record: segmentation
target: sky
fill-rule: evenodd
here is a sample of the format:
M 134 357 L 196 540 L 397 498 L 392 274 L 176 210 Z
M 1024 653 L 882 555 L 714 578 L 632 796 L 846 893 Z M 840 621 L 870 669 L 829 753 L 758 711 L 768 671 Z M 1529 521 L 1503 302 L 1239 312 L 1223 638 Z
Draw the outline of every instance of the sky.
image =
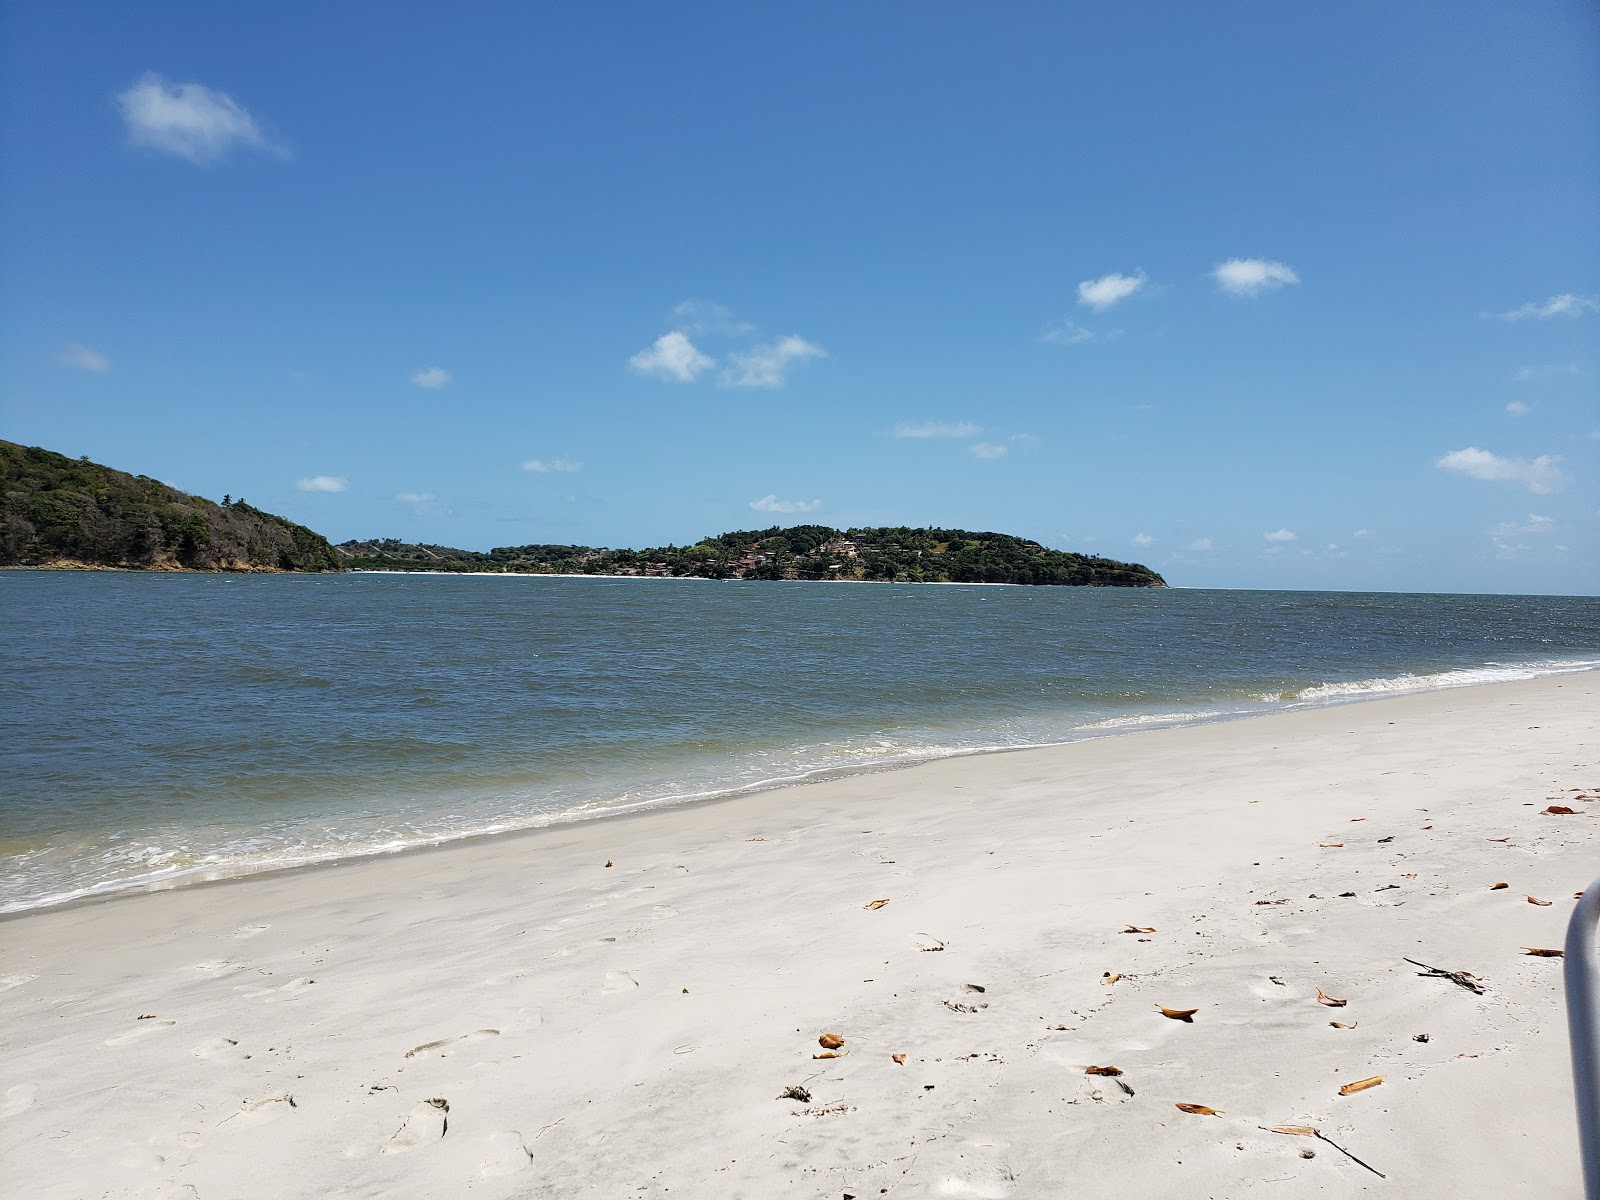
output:
M 1597 594 L 1600 583 L 1600 12 L 1590 0 L 1280 3 L 739 4 L 84 3 L 20 0 L 0 8 L 0 435 L 281 513 L 337 540 L 384 536 L 477 549 L 540 542 L 646 547 L 774 524 L 953 526 L 1016 533 L 1053 546 L 1147 563 L 1181 586 Z

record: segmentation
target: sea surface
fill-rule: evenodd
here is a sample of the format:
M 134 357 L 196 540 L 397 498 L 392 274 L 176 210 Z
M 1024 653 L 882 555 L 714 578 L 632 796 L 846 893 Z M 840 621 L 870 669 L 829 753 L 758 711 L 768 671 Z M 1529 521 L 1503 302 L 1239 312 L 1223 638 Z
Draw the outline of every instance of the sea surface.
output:
M 412 575 L 236 576 L 0 571 L 0 911 L 357 856 L 961 754 L 1106 736 L 1136 729 L 1600 667 L 1600 600 L 1586 598 L 782 583 Z M 805 788 L 774 796 L 774 803 L 805 805 Z

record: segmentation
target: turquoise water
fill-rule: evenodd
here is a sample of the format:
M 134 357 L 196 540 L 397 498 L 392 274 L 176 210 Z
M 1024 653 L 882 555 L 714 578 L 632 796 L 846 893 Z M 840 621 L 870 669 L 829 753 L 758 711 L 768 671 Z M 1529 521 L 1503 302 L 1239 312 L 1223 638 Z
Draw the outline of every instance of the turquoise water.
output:
M 0 912 L 83 896 L 328 860 L 933 757 L 1105 735 L 1123 730 L 1600 666 L 1600 600 L 1565 598 L 759 583 L 498 577 L 86 574 L 0 572 Z M 774 801 L 803 806 L 804 788 Z

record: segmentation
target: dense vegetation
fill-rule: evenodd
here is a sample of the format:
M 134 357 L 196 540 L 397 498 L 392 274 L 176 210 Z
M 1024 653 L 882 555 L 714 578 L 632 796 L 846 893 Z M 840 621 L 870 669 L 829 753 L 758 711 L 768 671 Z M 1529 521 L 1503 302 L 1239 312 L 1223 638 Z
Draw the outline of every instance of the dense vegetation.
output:
M 341 570 L 344 563 L 325 538 L 309 529 L 227 497 L 221 504 L 182 492 L 147 476 L 137 476 L 39 448 L 0 441 L 0 565 L 80 564 L 94 566 L 179 570 L 310 571 Z
M 690 545 L 638 550 L 617 550 L 565 545 L 531 545 L 495 548 L 486 553 L 386 539 L 344 542 L 337 547 L 351 569 L 681 576 L 710 578 L 1002 583 L 1046 585 L 1165 587 L 1162 577 L 1143 565 L 1049 549 L 1036 542 L 1000 533 L 896 527 L 841 530 L 819 525 L 728 532 Z

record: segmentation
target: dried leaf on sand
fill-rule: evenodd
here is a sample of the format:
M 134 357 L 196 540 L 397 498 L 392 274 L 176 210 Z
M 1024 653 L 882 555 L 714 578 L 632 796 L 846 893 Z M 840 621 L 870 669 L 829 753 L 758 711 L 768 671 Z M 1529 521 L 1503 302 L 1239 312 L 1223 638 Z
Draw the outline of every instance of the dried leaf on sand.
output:
M 845 1043 L 846 1039 L 842 1036 L 831 1032 L 826 1032 L 818 1037 L 818 1044 L 825 1049 L 833 1050 L 841 1048 Z
M 832 1050 L 811 1055 L 813 1060 L 825 1060 L 841 1058 L 847 1056 L 848 1051 L 830 1051 Z
M 1337 1007 L 1341 1008 L 1347 1006 L 1348 1002 L 1346 999 L 1340 999 L 1332 997 L 1324 993 L 1322 989 L 1318 986 L 1317 991 L 1317 1002 L 1328 1007 Z
M 1089 1075 L 1113 1077 L 1122 1075 L 1123 1071 L 1118 1067 L 1109 1065 L 1105 1066 L 1094 1066 L 1092 1065 L 1085 1068 L 1084 1074 Z
M 1180 1110 L 1191 1114 L 1217 1116 L 1221 1115 L 1221 1110 L 1216 1110 L 1208 1106 L 1189 1103 L 1178 1102 L 1174 1106 Z
M 1539 906 L 1551 906 L 1553 902 L 1536 898 L 1531 895 L 1526 895 L 1525 898 L 1528 904 Z
M 1142 927 L 1135 925 L 1129 924 L 1120 932 L 1137 934 L 1152 933 L 1156 931 L 1154 927 Z
M 1343 848 L 1345 843 L 1327 843 L 1319 842 L 1318 846 L 1322 848 Z
M 1156 1004 L 1157 1011 L 1167 1018 L 1181 1021 L 1192 1024 L 1193 1015 L 1198 1012 L 1198 1008 L 1182 1009 L 1171 1009 Z
M 873 900 L 863 907 L 869 910 L 875 910 L 880 909 L 885 906 L 891 901 L 887 898 Z
M 1329 1025 L 1337 1029 L 1354 1029 L 1358 1027 L 1356 1023 L 1347 1024 L 1334 1020 L 1330 1020 Z
M 1100 981 L 1102 985 L 1111 985 L 1123 978 L 1123 974 L 1119 972 L 1114 974 L 1109 972 L 1103 972 L 1102 976 Z
M 1339 1089 L 1340 1096 L 1346 1096 L 1375 1087 L 1384 1082 L 1385 1076 L 1377 1075 L 1343 1085 Z
M 1489 890 L 1500 890 L 1507 889 L 1509 886 L 1508 882 L 1500 881 L 1492 884 Z
M 908 1056 L 903 1053 L 895 1053 L 890 1056 L 894 1062 L 899 1065 L 904 1065 Z
M 1539 948 L 1523 947 L 1524 952 L 1529 955 L 1544 957 L 1564 957 L 1564 949 Z
M 1266 1131 L 1279 1134 L 1299 1136 L 1315 1136 L 1317 1131 L 1314 1127 L 1303 1125 L 1279 1125 L 1270 1127 L 1257 1127 Z
M 1541 811 L 1541 815 L 1577 815 L 1577 810 L 1564 805 L 1551 805 Z

